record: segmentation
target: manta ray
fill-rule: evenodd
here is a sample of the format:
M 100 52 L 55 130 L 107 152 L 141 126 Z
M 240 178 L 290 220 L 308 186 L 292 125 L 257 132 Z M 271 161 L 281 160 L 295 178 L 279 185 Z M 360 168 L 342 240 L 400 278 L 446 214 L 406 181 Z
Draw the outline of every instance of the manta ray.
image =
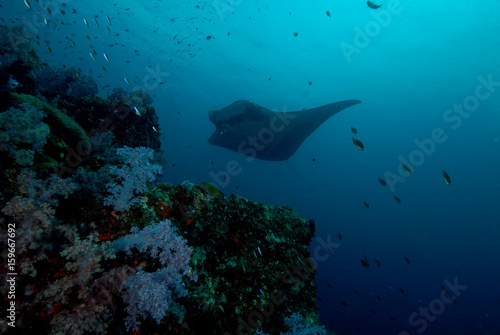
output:
M 316 108 L 293 112 L 276 112 L 246 100 L 239 100 L 221 109 L 209 112 L 209 119 L 217 128 L 208 140 L 209 143 L 255 158 L 271 161 L 277 161 L 286 160 L 294 154 L 307 137 L 311 134 L 324 122 L 335 114 L 348 107 L 361 103 L 359 100 L 346 100 L 332 103 Z

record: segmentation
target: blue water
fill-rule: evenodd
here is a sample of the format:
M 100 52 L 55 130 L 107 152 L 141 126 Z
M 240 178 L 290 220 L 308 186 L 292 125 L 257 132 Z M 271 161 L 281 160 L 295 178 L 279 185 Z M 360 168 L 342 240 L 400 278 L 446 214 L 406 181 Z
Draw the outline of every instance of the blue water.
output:
M 32 11 L 20 0 L 1 3 L 0 14 L 3 24 L 26 24 L 41 44 L 36 49 L 43 60 L 54 67 L 73 66 L 96 79 L 103 97 L 115 87 L 131 90 L 142 86 L 155 100 L 154 105 L 160 118 L 163 147 L 168 164 L 164 182 L 176 183 L 186 180 L 217 183 L 210 175 L 227 172 L 227 162 L 237 161 L 242 171 L 218 185 L 225 194 L 235 193 L 266 204 L 290 205 L 305 218 L 316 220 L 317 232 L 310 251 L 318 253 L 318 298 L 322 323 L 343 334 L 500 334 L 500 254 L 497 247 L 500 239 L 500 1 L 381 1 L 382 9 L 372 10 L 362 1 L 329 2 L 232 0 L 228 1 L 64 1 L 31 1 Z M 246 157 L 206 142 L 214 128 L 208 119 L 208 111 L 221 108 L 239 99 L 247 99 L 273 110 L 296 111 L 346 99 L 358 99 L 363 102 L 332 117 L 313 133 L 287 162 L 248 161 Z M 357 138 L 364 143 L 365 151 L 358 151 L 351 141 L 351 125 L 358 130 Z M 411 162 L 412 176 L 398 171 L 401 159 Z M 376 178 L 396 177 L 402 180 L 382 187 Z M 470 114 L 448 113 L 457 104 L 465 104 Z M 319 240 L 337 243 L 330 253 L 320 246 Z M 441 175 L 444 168 L 453 182 L 448 186 Z M 88 55 L 94 49 L 98 52 L 97 63 Z M 371 267 L 364 268 L 360 261 L 365 255 Z M 428 143 L 425 153 L 414 141 Z M 458 282 L 455 292 L 446 283 Z M 438 141 L 432 139 L 432 132 L 439 132 Z M 105 51 L 111 63 L 100 56 Z M 402 200 L 400 205 L 393 198 L 394 194 Z

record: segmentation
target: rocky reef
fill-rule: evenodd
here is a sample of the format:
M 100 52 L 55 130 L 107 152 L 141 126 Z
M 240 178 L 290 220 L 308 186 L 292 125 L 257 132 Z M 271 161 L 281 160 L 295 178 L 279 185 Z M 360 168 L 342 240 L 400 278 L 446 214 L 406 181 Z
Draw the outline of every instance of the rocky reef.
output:
M 0 287 L 8 307 L 0 311 L 2 333 L 73 334 L 279 334 L 300 329 L 301 334 L 326 333 L 318 324 L 319 319 L 316 298 L 315 267 L 310 256 L 309 245 L 315 229 L 289 207 L 268 206 L 234 195 L 225 195 L 209 185 L 154 183 L 163 170 L 158 117 L 147 92 L 116 89 L 107 99 L 97 96 L 97 84 L 77 69 L 54 70 L 41 62 L 30 43 L 32 37 L 20 27 L 1 26 L 0 51 L 0 239 L 2 268 L 2 274 L 8 278 Z

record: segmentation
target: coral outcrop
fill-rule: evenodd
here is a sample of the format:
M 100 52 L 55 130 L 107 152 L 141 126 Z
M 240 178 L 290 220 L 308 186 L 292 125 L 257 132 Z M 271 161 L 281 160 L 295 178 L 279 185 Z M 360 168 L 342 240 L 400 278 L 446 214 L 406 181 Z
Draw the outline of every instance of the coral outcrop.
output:
M 0 40 L 6 41 L 11 33 L 23 34 L 23 39 L 13 47 L 6 42 L 0 45 L 1 71 L 20 85 L 2 85 L 0 109 L 0 247 L 10 252 L 0 254 L 3 275 L 9 274 L 9 280 L 0 283 L 0 290 L 15 311 L 1 309 L 1 333 L 77 334 L 252 334 L 258 331 L 271 334 L 290 331 L 288 320 L 298 320 L 308 325 L 318 325 L 315 272 L 308 246 L 314 234 L 314 228 L 289 207 L 268 206 L 234 195 L 226 196 L 213 187 L 200 186 L 187 182 L 176 185 L 153 183 L 160 170 L 161 156 L 158 119 L 147 92 L 116 90 L 107 99 L 95 96 L 91 78 L 80 83 L 81 75 L 70 71 L 46 71 L 29 44 L 30 36 L 19 28 L 0 27 Z M 41 72 L 51 76 L 51 87 L 43 87 Z

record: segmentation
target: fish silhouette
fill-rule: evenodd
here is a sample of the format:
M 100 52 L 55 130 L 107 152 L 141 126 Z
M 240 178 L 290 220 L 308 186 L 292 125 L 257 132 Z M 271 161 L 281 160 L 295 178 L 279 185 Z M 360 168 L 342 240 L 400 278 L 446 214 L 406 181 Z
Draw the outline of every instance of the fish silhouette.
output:
M 276 112 L 246 100 L 239 100 L 222 109 L 209 112 L 209 120 L 215 124 L 216 129 L 209 139 L 209 143 L 255 158 L 271 161 L 277 161 L 286 160 L 292 156 L 306 139 L 324 122 L 337 113 L 351 106 L 362 103 L 358 100 L 346 100 L 332 103 L 319 107 L 306 110 L 291 112 Z

